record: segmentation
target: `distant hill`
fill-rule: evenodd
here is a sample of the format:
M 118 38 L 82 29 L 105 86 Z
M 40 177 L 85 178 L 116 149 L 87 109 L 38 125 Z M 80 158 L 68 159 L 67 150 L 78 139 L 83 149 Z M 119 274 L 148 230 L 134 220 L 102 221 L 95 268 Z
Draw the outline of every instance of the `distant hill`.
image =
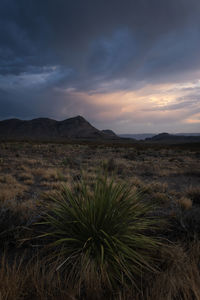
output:
M 150 139 L 154 137 L 154 136 L 158 136 L 161 134 L 149 133 L 145 133 L 141 134 L 121 134 L 117 135 L 123 138 L 128 138 L 137 140 L 141 140 Z M 193 137 L 200 136 L 200 133 L 176 133 L 174 134 L 168 134 L 171 136 L 184 136 Z
M 161 133 L 159 134 L 154 136 L 150 138 L 146 138 L 145 141 L 150 142 L 168 143 L 195 143 L 200 142 L 200 136 L 194 136 L 196 135 L 191 136 L 179 135 L 174 135 L 166 133 Z
M 200 133 L 177 133 L 174 135 L 183 136 L 200 136 Z
M 102 130 L 103 133 L 111 137 L 113 137 L 118 138 L 118 137 L 112 130 L 106 129 L 107 130 Z
M 152 133 L 145 133 L 143 134 L 119 134 L 118 136 L 122 137 L 123 138 L 128 138 L 138 140 L 143 140 L 147 138 L 150 138 L 156 135 Z
M 46 118 L 39 118 L 31 120 L 7 119 L 9 120 L 0 121 L 0 139 L 44 139 L 46 140 L 57 139 L 110 139 L 111 135 L 105 132 L 100 131 L 94 127 L 86 120 L 82 116 L 78 116 L 61 121 L 57 121 L 52 119 Z

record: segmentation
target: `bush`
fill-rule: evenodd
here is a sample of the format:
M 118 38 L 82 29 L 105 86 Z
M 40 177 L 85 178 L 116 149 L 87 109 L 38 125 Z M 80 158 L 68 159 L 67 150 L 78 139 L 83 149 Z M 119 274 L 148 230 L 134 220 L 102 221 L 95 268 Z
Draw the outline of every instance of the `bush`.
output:
M 187 191 L 186 189 L 186 194 L 192 201 L 194 205 L 200 205 L 200 187 L 196 186 L 198 187 L 193 187 L 191 186 Z
M 116 162 L 113 158 L 109 158 L 108 160 L 103 162 L 102 166 L 104 171 L 108 172 L 109 173 L 113 173 L 117 171 L 117 166 Z
M 25 222 L 22 219 L 19 213 L 12 210 L 2 205 L 2 207 L 0 207 L 0 247 L 14 246 L 17 241 L 18 235 L 22 225 L 24 225 Z
M 96 182 L 93 190 L 89 189 L 88 185 L 82 181 L 79 184 L 78 193 L 65 187 L 52 199 L 54 204 L 52 211 L 47 214 L 43 223 L 47 225 L 50 230 L 42 236 L 50 239 L 49 246 L 53 247 L 51 257 L 57 261 L 57 270 L 64 270 L 67 275 L 68 280 L 72 283 L 85 291 L 107 291 L 117 291 L 136 286 L 144 272 L 151 271 L 155 271 L 153 264 L 156 251 L 160 245 L 159 240 L 148 234 L 149 230 L 155 230 L 159 224 L 158 220 L 150 216 L 152 206 L 141 201 L 140 196 L 134 192 L 126 185 L 119 184 L 115 185 L 113 181 L 109 181 L 105 178 L 98 178 Z

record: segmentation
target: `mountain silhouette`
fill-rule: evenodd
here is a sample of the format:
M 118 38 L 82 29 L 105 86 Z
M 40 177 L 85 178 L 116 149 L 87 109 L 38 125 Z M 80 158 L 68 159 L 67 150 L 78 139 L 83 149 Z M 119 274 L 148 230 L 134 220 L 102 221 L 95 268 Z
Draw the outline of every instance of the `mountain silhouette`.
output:
M 7 139 L 61 139 L 104 139 L 115 138 L 114 134 L 112 137 L 107 133 L 99 130 L 94 127 L 86 120 L 81 116 L 78 116 L 61 121 L 57 121 L 52 119 L 46 118 L 39 118 L 31 120 L 9 119 L 0 121 L 0 138 Z

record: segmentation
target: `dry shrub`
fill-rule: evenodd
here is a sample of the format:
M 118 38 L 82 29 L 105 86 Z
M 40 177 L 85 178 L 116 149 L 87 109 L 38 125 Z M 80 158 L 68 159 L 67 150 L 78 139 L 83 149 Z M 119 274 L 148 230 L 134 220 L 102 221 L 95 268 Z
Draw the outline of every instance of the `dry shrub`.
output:
M 148 191 L 151 192 L 155 192 L 166 193 L 168 188 L 168 184 L 166 183 L 167 182 L 163 183 L 156 181 L 154 181 L 148 184 L 146 184 L 146 189 L 150 190 Z
M 152 192 L 152 196 L 153 202 L 154 200 L 156 204 L 157 202 L 157 204 L 165 206 L 166 205 L 168 206 L 171 200 L 170 199 L 166 193 L 158 192 L 154 192 L 153 194 Z
M 25 294 L 26 276 L 25 272 L 22 272 L 21 263 L 21 262 L 17 263 L 16 260 L 10 267 L 6 259 L 6 256 L 4 255 L 1 260 L 0 275 L 0 299 L 3 300 L 9 300 L 14 299 L 16 300 L 25 298 Z
M 194 204 L 200 205 L 200 187 L 196 186 L 193 186 L 189 187 L 186 191 L 186 195 L 193 201 L 193 205 Z
M 190 164 L 189 166 L 184 169 L 186 170 L 183 170 L 184 174 L 188 176 L 191 176 L 200 177 L 200 170 L 198 165 L 196 164 Z
M 142 183 L 144 182 L 137 177 L 135 176 L 133 177 L 131 177 L 130 182 L 132 184 L 137 187 L 139 187 L 143 186 L 144 183 Z
M 169 169 L 165 168 L 161 168 L 157 174 L 158 176 L 163 177 L 168 177 L 173 175 L 175 173 Z
M 29 185 L 30 186 L 34 184 L 34 180 L 30 179 L 27 179 L 22 182 L 26 185 Z
M 33 175 L 29 172 L 31 171 L 27 172 L 22 172 L 18 174 L 18 178 L 20 181 L 33 180 Z
M 199 236 L 200 238 L 200 207 L 198 206 L 199 207 L 192 206 L 191 209 L 187 210 L 183 213 L 181 222 L 184 230 L 190 238 L 193 238 L 195 236 Z
M 31 168 L 25 164 L 24 165 L 21 161 L 17 162 L 16 160 L 17 165 L 16 169 L 22 171 L 27 172 L 25 173 L 30 173 L 31 172 Z
M 8 200 L 12 199 L 18 194 L 16 190 L 14 189 L 11 190 L 8 186 L 8 188 L 6 188 L 0 184 L 0 202 L 2 203 L 8 201 L 6 200 L 10 201 Z
M 106 172 L 113 173 L 111 172 L 116 172 L 117 167 L 116 162 L 114 159 L 115 158 L 110 157 L 112 158 L 110 158 L 106 161 L 103 162 L 103 168 Z
M 29 167 L 34 167 L 38 165 L 39 164 L 41 164 L 41 161 L 36 160 L 38 159 L 29 158 L 25 158 L 25 160 L 24 158 L 22 162 L 26 165 L 31 166 Z
M 16 185 L 17 183 L 16 178 L 9 174 L 3 174 L 5 175 L 1 175 L 0 178 L 0 183 L 3 184 L 9 184 Z
M 14 206 L 12 206 L 12 209 L 21 216 L 22 220 L 27 220 L 33 216 L 33 215 L 38 214 L 38 206 L 41 206 L 41 202 L 36 198 L 37 199 L 31 199 L 31 198 L 16 204 L 18 205 Z
M 56 169 L 52 168 L 46 168 L 48 169 L 42 168 L 37 168 L 32 171 L 32 172 L 34 176 L 40 179 L 45 180 L 57 180 L 58 178 L 58 174 Z
M 0 183 L 0 202 L 4 202 L 15 201 L 17 197 L 22 197 L 25 191 L 27 191 L 27 186 L 26 186 L 23 184 L 18 183 L 16 180 L 13 180 L 13 183 Z
M 130 160 L 137 160 L 137 153 L 135 149 L 132 149 L 130 152 L 130 150 L 126 152 L 123 156 L 125 159 Z
M 186 197 L 181 197 L 178 201 L 178 203 L 182 209 L 187 210 L 191 208 L 192 206 L 192 200 L 190 198 Z
M 25 224 L 25 223 L 21 214 L 6 207 L 1 207 L 0 210 L 0 248 L 1 250 L 6 247 L 15 247 L 17 242 L 18 237 L 20 232 L 21 226 Z
M 162 271 L 158 274 L 154 274 L 145 285 L 141 286 L 144 290 L 136 290 L 134 287 L 128 291 L 113 295 L 111 298 L 100 297 L 101 300 L 109 299 L 122 300 L 180 300 L 200 300 L 200 274 L 198 269 L 200 249 L 200 241 L 194 241 L 187 250 L 180 245 L 174 245 L 164 249 L 162 255 Z M 46 266 L 45 261 L 37 257 L 27 262 L 26 255 L 8 262 L 7 255 L 5 252 L 0 261 L 0 300 L 23 300 L 27 299 L 50 300 L 72 300 L 79 299 L 75 296 L 76 292 L 66 285 L 66 280 L 58 272 L 54 272 Z M 91 288 L 90 298 L 82 296 L 81 300 L 97 299 L 99 297 L 95 292 L 95 287 Z
M 44 180 L 40 182 L 40 186 L 50 189 L 54 188 L 58 188 L 58 182 L 57 181 L 53 182 L 55 181 L 51 182 L 53 181 L 44 181 Z
M 119 159 L 115 159 L 112 157 L 110 157 L 110 158 L 102 163 L 103 170 L 109 174 L 128 175 L 129 173 L 129 165 L 125 160 Z
M 74 294 L 69 287 L 65 286 L 65 280 L 61 281 L 61 279 L 58 273 L 54 273 L 49 269 L 47 269 L 43 261 L 37 258 L 33 261 L 30 262 L 24 261 L 24 257 L 20 258 L 15 258 L 13 262 L 9 262 L 5 253 L 0 262 L 0 300 L 20 300 L 24 299 L 51 300 L 55 299 L 58 300 L 71 300 L 75 299 Z
M 198 241 L 191 244 L 189 250 L 184 250 L 182 246 L 176 245 L 169 247 L 168 252 L 165 248 L 164 254 L 163 261 L 165 261 L 164 270 L 157 276 L 153 282 L 153 286 L 148 288 L 148 292 L 149 296 L 147 299 L 161 300 L 161 299 L 170 300 L 189 300 L 191 299 L 196 300 L 200 300 L 200 273 L 198 267 L 199 262 L 200 246 L 200 242 Z
M 16 201 L 12 200 L 8 201 L 0 202 L 0 246 L 1 248 L 9 246 L 13 246 L 12 247 L 16 246 L 19 235 L 23 234 L 23 230 L 22 229 L 33 216 L 38 215 L 38 207 L 42 207 L 37 199 L 29 199 L 25 201 Z
M 67 167 L 75 169 L 80 168 L 81 162 L 82 160 L 80 156 L 79 157 L 75 157 L 75 155 L 70 155 L 72 156 L 65 157 L 61 162 L 62 165 Z

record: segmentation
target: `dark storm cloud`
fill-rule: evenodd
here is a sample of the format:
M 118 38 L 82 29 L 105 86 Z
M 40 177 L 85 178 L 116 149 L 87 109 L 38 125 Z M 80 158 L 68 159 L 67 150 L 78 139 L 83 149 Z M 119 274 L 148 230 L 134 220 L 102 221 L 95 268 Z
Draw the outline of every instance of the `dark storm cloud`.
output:
M 170 0 L 166 1 L 158 0 L 83 0 L 1 0 L 0 9 L 0 118 L 12 116 L 29 117 L 44 114 L 58 117 L 61 111 L 66 107 L 66 116 L 72 114 L 77 106 L 82 110 L 81 105 L 70 93 L 60 93 L 69 88 L 73 88 L 80 92 L 99 93 L 139 88 L 147 82 L 158 83 L 186 80 L 191 73 L 200 67 L 199 53 L 200 49 L 200 4 L 199 0 Z M 177 107 L 188 106 L 188 100 L 180 101 Z
M 181 42 L 177 44 L 177 39 L 185 42 L 184 28 L 190 26 L 200 29 L 198 22 L 200 5 L 198 0 L 182 0 L 170 1 L 150 0 L 124 1 L 120 0 L 100 1 L 89 0 L 83 1 L 46 0 L 42 1 L 36 0 L 2 0 L 0 5 L 1 51 L 1 62 L 9 65 L 11 74 L 13 64 L 14 74 L 18 65 L 20 72 L 29 65 L 63 64 L 76 68 L 81 72 L 88 71 L 92 73 L 110 72 L 107 68 L 113 66 L 114 70 L 119 72 L 128 69 L 129 65 L 137 67 L 139 61 L 156 45 L 155 57 L 163 50 L 166 56 L 169 51 L 166 46 L 177 47 L 174 52 L 183 51 Z M 166 34 L 170 39 L 170 33 L 174 34 L 168 44 L 164 38 Z M 173 60 L 173 48 L 169 55 Z M 191 36 L 190 32 L 185 35 Z M 154 59 L 151 54 L 150 59 Z

